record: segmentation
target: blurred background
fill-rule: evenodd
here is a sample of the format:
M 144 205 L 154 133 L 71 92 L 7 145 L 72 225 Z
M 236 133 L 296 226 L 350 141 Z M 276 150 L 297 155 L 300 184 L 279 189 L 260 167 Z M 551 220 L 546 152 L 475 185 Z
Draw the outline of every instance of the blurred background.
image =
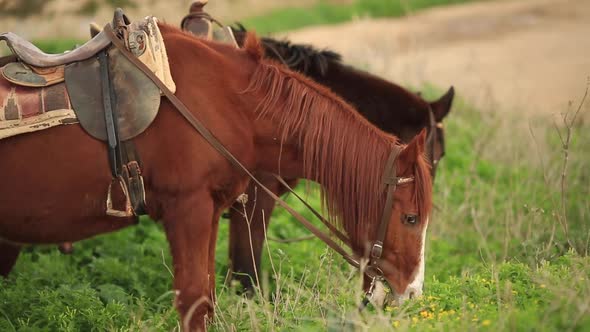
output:
M 139 18 L 149 15 L 153 15 L 165 21 L 175 24 L 186 14 L 192 1 L 186 0 L 171 0 L 167 1 L 155 0 L 1 0 L 0 5 L 1 16 L 0 25 L 0 31 L 12 31 L 29 38 L 52 38 L 56 37 L 87 38 L 89 22 L 97 22 L 102 26 L 112 18 L 113 8 L 122 7 L 130 18 Z M 261 14 L 273 9 L 297 6 L 302 8 L 318 1 L 312 0 L 286 0 L 276 1 L 254 0 L 211 0 L 206 8 L 219 19 L 226 20 L 234 20 Z M 329 2 L 333 3 L 343 3 L 352 1 L 341 0 Z
M 255 0 L 211 0 L 206 7 L 207 11 L 227 25 L 239 21 L 262 34 L 270 34 L 333 49 L 343 54 L 347 62 L 393 80 L 418 87 L 430 82 L 442 87 L 453 85 L 476 106 L 489 107 L 500 105 L 501 110 L 536 113 L 547 113 L 567 107 L 570 101 L 580 101 L 590 68 L 590 39 L 586 36 L 590 28 L 590 0 L 498 0 L 494 1 L 450 0 L 290 0 L 275 1 Z M 52 51 L 52 40 L 60 39 L 59 47 L 82 42 L 88 38 L 88 25 L 93 22 L 103 25 L 111 19 L 114 7 L 122 7 L 131 19 L 154 15 L 166 22 L 177 26 L 193 1 L 121 0 L 0 0 L 0 31 L 12 31 L 29 39 L 37 40 Z

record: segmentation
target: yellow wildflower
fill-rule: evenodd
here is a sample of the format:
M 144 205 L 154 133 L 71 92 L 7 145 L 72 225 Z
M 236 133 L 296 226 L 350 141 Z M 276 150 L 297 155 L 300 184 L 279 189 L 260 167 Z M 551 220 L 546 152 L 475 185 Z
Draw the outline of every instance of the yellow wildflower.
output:
M 486 319 L 487 320 L 482 321 L 482 326 L 489 326 L 491 323 L 491 321 Z

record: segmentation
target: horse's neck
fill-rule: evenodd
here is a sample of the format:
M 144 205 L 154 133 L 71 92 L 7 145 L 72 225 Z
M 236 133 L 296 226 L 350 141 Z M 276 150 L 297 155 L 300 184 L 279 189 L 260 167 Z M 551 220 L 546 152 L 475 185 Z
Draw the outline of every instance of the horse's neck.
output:
M 385 136 L 357 115 L 337 110 L 330 112 L 314 109 L 317 103 L 309 103 L 311 110 L 303 117 L 296 120 L 303 122 L 298 126 L 280 119 L 277 113 L 285 110 L 275 110 L 274 114 L 268 114 L 256 121 L 258 166 L 258 170 L 279 174 L 286 178 L 306 178 L 319 183 L 322 188 L 322 196 L 331 220 L 335 223 L 341 225 L 348 234 L 355 234 L 354 243 L 363 242 L 362 234 L 368 234 L 372 226 L 368 223 L 379 219 L 385 201 L 377 194 L 383 190 L 381 180 L 386 161 L 393 145 L 393 139 Z M 285 131 L 296 126 L 297 130 Z

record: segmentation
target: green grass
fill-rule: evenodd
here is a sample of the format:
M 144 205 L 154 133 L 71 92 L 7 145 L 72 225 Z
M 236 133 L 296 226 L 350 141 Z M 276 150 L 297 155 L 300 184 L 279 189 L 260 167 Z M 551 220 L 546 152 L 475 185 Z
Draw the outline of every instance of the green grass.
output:
M 85 41 L 81 40 L 71 39 L 44 39 L 32 41 L 36 46 L 43 51 L 50 54 L 60 53 L 67 50 L 71 50 L 78 46 L 83 44 Z M 0 57 L 8 55 L 12 53 L 8 47 L 2 42 L 0 45 Z
M 42 50 L 47 53 L 60 53 L 66 51 L 64 50 L 69 50 L 73 49 L 77 46 L 82 45 L 85 41 L 73 39 L 45 39 L 43 40 L 38 40 L 34 41 L 35 45 Z
M 212 330 L 377 330 L 521 330 L 590 330 L 590 259 L 588 255 L 589 214 L 590 134 L 588 125 L 575 127 L 568 169 L 565 213 L 571 231 L 567 237 L 556 218 L 561 214 L 559 176 L 563 159 L 555 130 L 548 119 L 541 118 L 531 121 L 530 126 L 536 138 L 532 138 L 526 122 L 517 116 L 478 111 L 459 101 L 447 121 L 447 155 L 442 161 L 435 185 L 436 207 L 428 235 L 426 289 L 423 297 L 400 307 L 381 311 L 372 308 L 360 314 L 355 310 L 360 298 L 358 274 L 317 239 L 287 245 L 270 241 L 265 253 L 261 281 L 265 292 L 250 300 L 235 295 L 235 289 L 224 285 L 227 262 L 228 221 L 221 220 L 217 258 L 218 304 Z M 28 247 L 21 256 L 10 278 L 0 281 L 0 331 L 174 330 L 178 328 L 178 317 L 172 306 L 170 255 L 161 226 L 144 218 L 139 226 L 78 243 L 72 256 L 61 255 L 54 247 Z M 308 235 L 283 211 L 277 210 L 268 235 L 278 239 Z M 320 205 L 315 192 L 309 197 L 315 206 Z M 291 201 L 302 212 L 303 207 Z
M 291 244 L 269 242 L 264 257 L 261 281 L 264 291 L 251 300 L 235 295 L 235 287 L 223 285 L 227 268 L 228 221 L 221 220 L 216 260 L 218 304 L 211 330 L 369 330 L 373 331 L 392 330 L 462 330 L 579 331 L 590 330 L 590 260 L 589 256 L 590 210 L 590 124 L 581 122 L 574 127 L 562 207 L 561 174 L 564 157 L 551 117 L 538 117 L 528 121 L 516 112 L 509 114 L 475 109 L 458 100 L 446 122 L 447 154 L 440 166 L 435 185 L 435 209 L 428 235 L 425 296 L 400 307 L 382 311 L 371 308 L 360 314 L 355 310 L 361 298 L 358 274 L 317 239 Z M 178 316 L 172 305 L 171 259 L 162 226 L 144 218 L 138 226 L 77 243 L 74 255 L 62 255 L 52 246 L 26 247 L 9 279 L 0 279 L 0 331 L 166 331 L 178 329 Z M 275 238 L 301 237 L 309 234 L 278 208 L 268 234 Z M 47 51 L 69 49 L 76 41 L 67 41 L 56 48 L 40 45 Z M 432 97 L 440 93 L 428 86 L 425 95 Z M 319 207 L 317 194 L 312 192 L 309 200 Z M 302 205 L 288 199 L 300 211 L 304 211 Z M 568 226 L 567 235 L 562 223 Z
M 397 17 L 402 16 L 417 10 L 438 6 L 471 2 L 477 0 L 411 0 L 407 1 L 401 0 L 355 0 L 348 4 L 336 4 L 325 1 L 320 1 L 314 5 L 308 8 L 289 8 L 273 10 L 266 14 L 245 19 L 242 22 L 247 28 L 255 30 L 260 34 L 265 34 L 296 29 L 313 25 L 342 23 L 357 17 L 370 17 L 374 18 L 389 17 Z

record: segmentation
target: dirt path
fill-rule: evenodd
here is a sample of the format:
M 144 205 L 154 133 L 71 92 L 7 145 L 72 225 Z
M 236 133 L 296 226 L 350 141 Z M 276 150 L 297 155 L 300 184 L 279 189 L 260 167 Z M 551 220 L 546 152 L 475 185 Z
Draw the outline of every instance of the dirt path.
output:
M 293 40 L 331 48 L 343 54 L 345 61 L 355 64 L 392 80 L 419 87 L 426 81 L 441 87 L 455 86 L 461 95 L 479 107 L 496 110 L 525 112 L 530 115 L 537 114 L 555 114 L 567 110 L 568 101 L 579 101 L 583 95 L 590 72 L 590 0 L 521 0 L 485 2 L 466 5 L 437 8 L 400 19 L 362 20 L 335 26 L 314 27 L 288 33 L 287 37 Z

